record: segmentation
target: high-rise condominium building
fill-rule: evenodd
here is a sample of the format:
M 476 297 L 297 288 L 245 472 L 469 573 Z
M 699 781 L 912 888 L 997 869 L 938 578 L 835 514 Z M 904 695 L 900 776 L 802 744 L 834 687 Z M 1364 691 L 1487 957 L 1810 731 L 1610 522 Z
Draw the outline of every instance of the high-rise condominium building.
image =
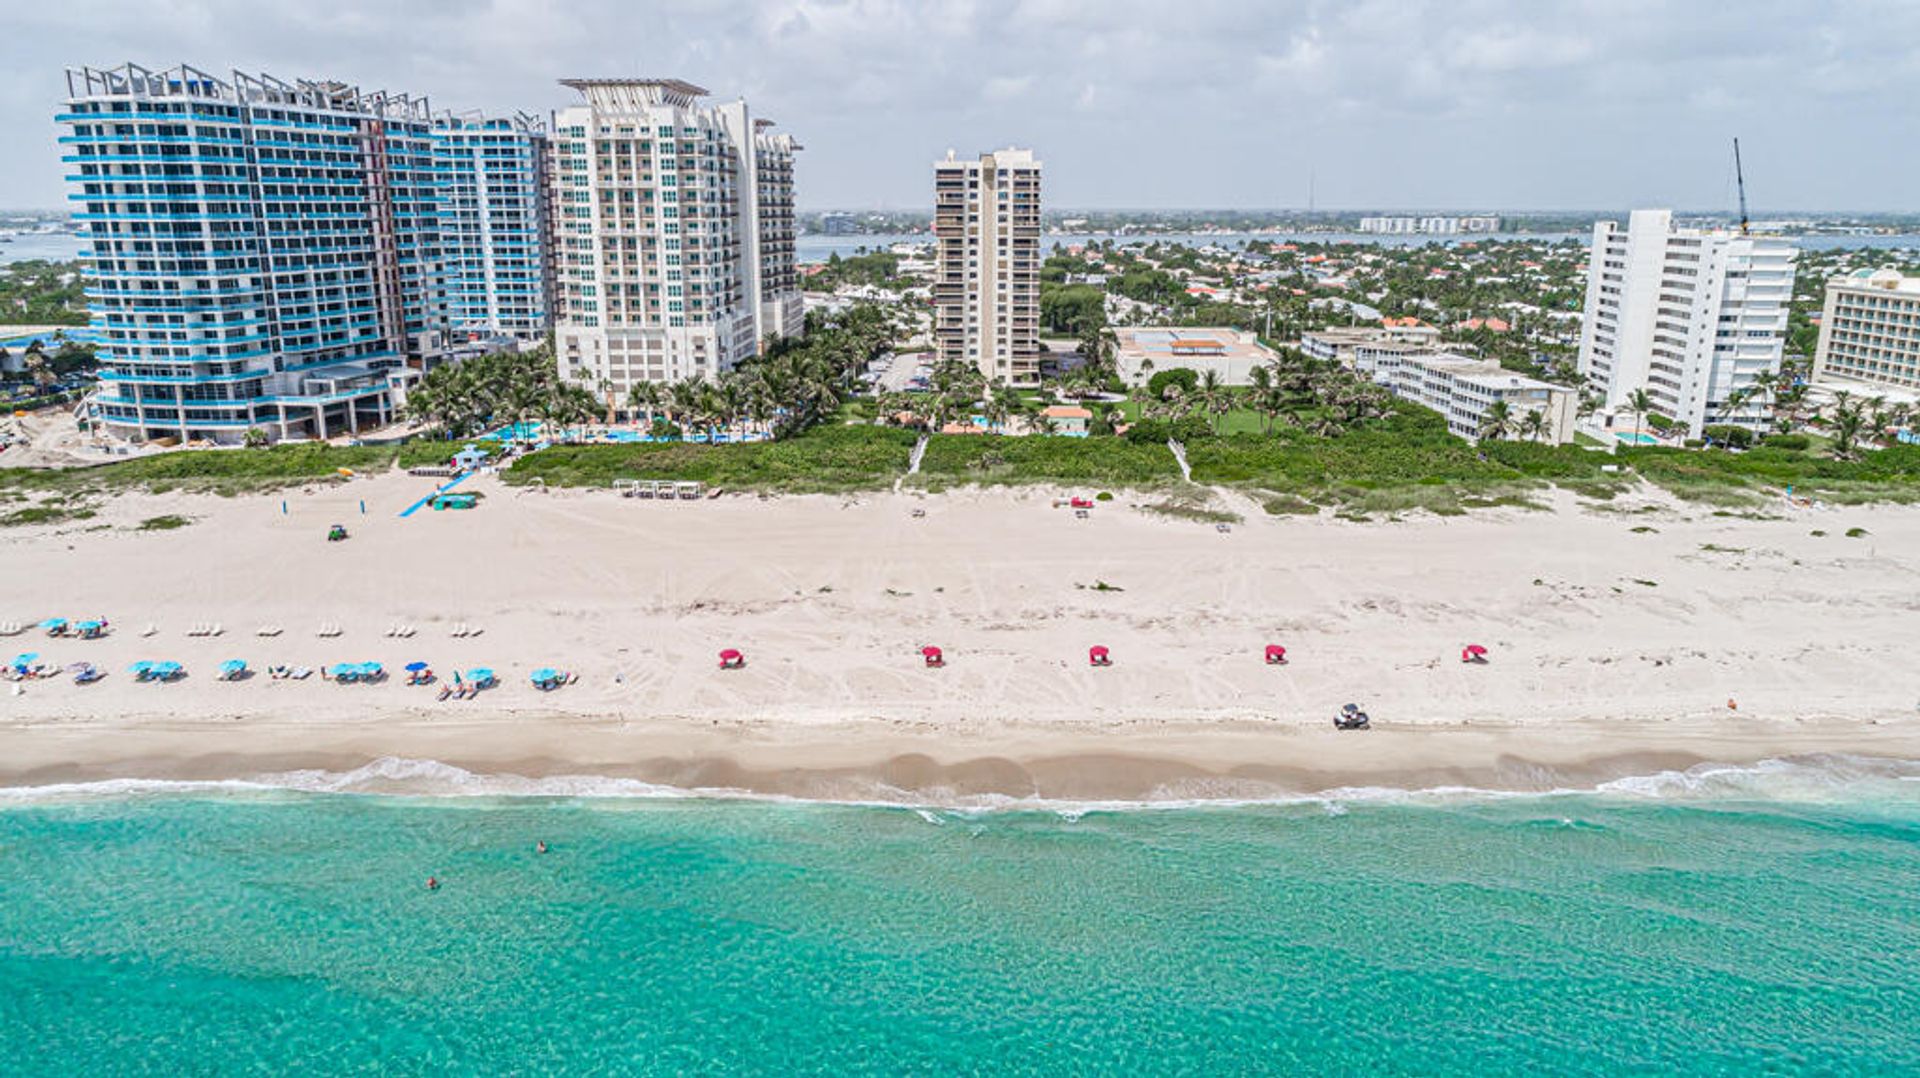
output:
M 98 402 L 105 427 L 128 437 L 239 441 L 255 426 L 275 437 L 331 436 L 391 418 L 395 390 L 411 377 L 407 361 L 439 351 L 443 330 L 431 121 L 425 99 L 361 90 L 343 83 L 233 74 L 228 81 L 185 66 L 157 73 L 131 64 L 109 70 L 69 69 L 62 141 L 76 218 L 90 239 L 85 286 L 103 368 Z
M 1828 383 L 1862 383 L 1868 393 L 1889 388 L 1910 391 L 1920 390 L 1920 277 L 1906 277 L 1894 269 L 1862 270 L 1828 281 L 1813 372 L 1815 380 Z
M 964 362 L 977 367 L 987 378 L 1021 386 L 1037 385 L 1039 378 L 1038 330 L 1042 165 L 1029 150 L 1007 149 L 981 155 L 978 159 L 957 159 L 950 150 L 946 159 L 935 163 L 935 222 L 938 262 L 932 297 L 936 306 L 935 337 L 940 360 Z
M 563 375 L 623 398 L 635 383 L 717 375 L 757 352 L 767 338 L 801 333 L 804 313 L 794 260 L 793 159 L 799 145 L 754 120 L 744 100 L 710 107 L 699 102 L 708 92 L 684 81 L 663 79 L 581 79 L 562 82 L 582 94 L 585 102 L 555 113 L 552 153 L 556 266 L 556 346 Z
M 508 335 L 525 340 L 542 339 L 552 324 L 547 300 L 551 289 L 549 208 L 546 178 L 548 143 L 545 121 L 522 113 L 509 118 L 472 114 L 440 114 L 433 126 L 435 161 L 440 187 L 439 221 L 444 259 L 449 324 L 456 339 Z
M 1785 240 L 1718 230 L 1677 229 L 1668 210 L 1634 210 L 1625 229 L 1608 220 L 1595 224 L 1579 361 L 1580 372 L 1604 391 L 1607 410 L 1623 414 L 1634 391 L 1645 389 L 1657 412 L 1681 424 L 1695 438 L 1709 422 L 1759 427 L 1767 421 L 1763 401 L 1729 404 L 1729 397 L 1779 371 L 1798 250 Z

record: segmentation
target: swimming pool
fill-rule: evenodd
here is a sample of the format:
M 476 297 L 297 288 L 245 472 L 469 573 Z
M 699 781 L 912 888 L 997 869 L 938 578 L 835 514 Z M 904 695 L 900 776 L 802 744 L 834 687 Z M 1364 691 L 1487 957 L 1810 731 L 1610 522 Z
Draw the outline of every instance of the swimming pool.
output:
M 1650 445 L 1657 444 L 1658 439 L 1651 435 L 1637 432 L 1615 432 L 1615 437 L 1622 442 L 1635 445 Z

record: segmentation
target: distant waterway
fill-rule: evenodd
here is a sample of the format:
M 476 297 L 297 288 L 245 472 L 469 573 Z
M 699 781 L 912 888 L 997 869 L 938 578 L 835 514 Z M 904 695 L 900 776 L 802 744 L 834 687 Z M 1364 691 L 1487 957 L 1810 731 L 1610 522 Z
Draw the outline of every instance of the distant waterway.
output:
M 66 261 L 78 258 L 87 241 L 69 233 L 61 232 L 46 234 L 14 234 L 0 235 L 0 264 L 34 260 Z
M 1547 242 L 1588 239 L 1586 233 L 1501 234 L 1436 237 L 1420 235 L 1382 235 L 1347 232 L 1317 232 L 1309 233 L 1173 233 L 1154 235 L 1129 235 L 1074 233 L 1042 236 L 1042 249 L 1049 252 L 1058 247 L 1110 241 L 1116 243 L 1157 242 L 1199 247 L 1211 245 L 1236 248 L 1251 240 L 1288 242 L 1359 243 L 1390 247 L 1407 247 L 1435 243 L 1451 245 L 1488 239 L 1526 239 Z M 928 233 L 853 235 L 803 234 L 795 243 L 800 262 L 822 262 L 835 253 L 843 257 L 885 249 L 897 243 L 927 244 L 932 241 Z M 87 241 L 65 232 L 49 234 L 10 235 L 0 246 L 0 264 L 36 259 L 67 260 L 78 258 Z M 1856 248 L 1920 250 L 1920 235 L 1850 236 L 1798 236 L 1795 241 L 1802 250 L 1815 251 Z
M 1042 250 L 1099 242 L 1128 243 L 1168 243 L 1194 247 L 1217 246 L 1234 249 L 1251 240 L 1271 242 L 1370 244 L 1385 247 L 1413 247 L 1428 244 L 1456 245 L 1465 242 L 1526 240 L 1550 243 L 1571 240 L 1586 244 L 1591 234 L 1583 232 L 1439 236 L 1345 232 L 1306 232 L 1298 233 L 1179 233 L 1131 235 L 1075 233 L 1043 235 Z M 930 234 L 824 235 L 802 234 L 795 245 L 800 262 L 824 261 L 833 253 L 843 257 L 885 249 L 897 243 L 931 244 Z M 1815 251 L 1856 248 L 1920 250 L 1920 234 L 1876 236 L 1828 235 L 1794 237 L 1795 242 L 1802 250 Z

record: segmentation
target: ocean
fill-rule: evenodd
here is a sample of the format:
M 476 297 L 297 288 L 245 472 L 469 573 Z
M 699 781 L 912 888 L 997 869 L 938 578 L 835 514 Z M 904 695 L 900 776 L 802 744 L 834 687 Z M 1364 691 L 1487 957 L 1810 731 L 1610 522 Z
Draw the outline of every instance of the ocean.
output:
M 1573 794 L 1349 790 L 1289 802 L 1155 807 L 1016 805 L 965 810 L 677 796 L 628 783 L 489 781 L 437 765 L 390 761 L 356 774 L 283 776 L 258 784 L 119 783 L 0 792 L 0 1058 L 8 1075 L 170 1073 L 745 1073 L 1882 1074 L 1920 1071 L 1920 764 L 1826 758 L 1648 776 Z

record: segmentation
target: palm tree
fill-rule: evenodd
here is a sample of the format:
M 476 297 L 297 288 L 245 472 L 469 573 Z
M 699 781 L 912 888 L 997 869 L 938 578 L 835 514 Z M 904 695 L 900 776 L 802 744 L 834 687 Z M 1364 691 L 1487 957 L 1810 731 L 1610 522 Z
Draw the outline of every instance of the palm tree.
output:
M 1530 441 L 1542 441 L 1550 425 L 1545 410 L 1541 408 L 1536 408 L 1523 413 L 1519 423 L 1519 430 Z
M 642 381 L 635 384 L 630 388 L 628 398 L 629 403 L 636 411 L 644 412 L 647 426 L 651 426 L 663 401 L 664 396 L 661 384 L 651 381 Z
M 1515 419 L 1510 406 L 1505 399 L 1495 401 L 1483 411 L 1477 431 L 1479 438 L 1487 440 L 1501 440 L 1514 430 Z
M 1628 395 L 1625 402 L 1629 410 L 1635 417 L 1634 431 L 1636 445 L 1642 440 L 1643 433 L 1642 426 L 1645 415 L 1653 409 L 1654 403 L 1648 392 L 1643 388 L 1637 388 Z
M 1195 390 L 1195 397 L 1199 405 L 1209 416 L 1209 424 L 1215 434 L 1219 433 L 1220 420 L 1230 409 L 1235 395 L 1231 387 L 1227 386 L 1216 370 L 1210 369 L 1202 372 Z
M 1856 443 L 1866 421 L 1864 405 L 1846 398 L 1850 396 L 1843 391 L 1835 394 L 1837 403 L 1830 420 L 1833 456 L 1840 459 L 1850 459 L 1855 455 Z

